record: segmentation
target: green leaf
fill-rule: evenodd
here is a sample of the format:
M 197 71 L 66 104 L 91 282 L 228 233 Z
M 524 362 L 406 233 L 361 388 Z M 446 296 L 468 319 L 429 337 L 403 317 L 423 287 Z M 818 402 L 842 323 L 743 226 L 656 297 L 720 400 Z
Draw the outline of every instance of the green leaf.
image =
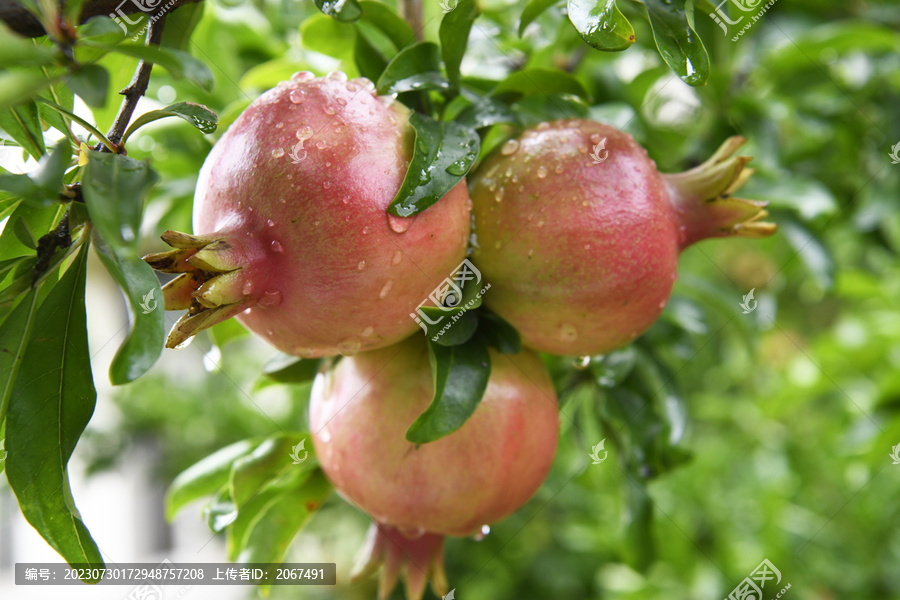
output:
M 453 87 L 458 88 L 460 81 L 460 65 L 465 53 L 471 28 L 474 22 L 481 13 L 476 0 L 460 0 L 455 8 L 444 15 L 439 28 L 439 36 L 441 44 L 441 52 L 447 72 L 450 83 Z
M 637 482 L 632 475 L 626 482 L 626 502 L 624 518 L 623 553 L 625 561 L 629 566 L 641 573 L 645 573 L 655 560 L 656 550 L 653 535 L 653 504 L 645 487 Z
M 415 34 L 407 22 L 397 15 L 393 9 L 382 3 L 371 0 L 362 0 L 359 4 L 363 11 L 361 21 L 371 25 L 386 35 L 398 50 L 402 49 L 416 41 Z
M 820 288 L 824 290 L 829 290 L 834 286 L 835 266 L 833 256 L 827 247 L 809 230 L 793 219 L 781 219 L 779 223 L 779 230 L 785 237 L 791 246 L 798 254 Z
M 684 82 L 692 86 L 701 86 L 706 84 L 709 74 L 709 57 L 701 39 L 688 22 L 684 7 L 684 0 L 643 0 L 658 50 L 663 59 Z
M 518 31 L 520 37 L 523 35 L 526 28 L 531 23 L 548 9 L 561 0 L 530 0 L 523 11 L 520 20 Z
M 18 375 L 26 349 L 31 338 L 31 334 L 35 321 L 38 305 L 37 294 L 39 290 L 35 288 L 30 291 L 0 325 L 0 421 L 4 420 L 14 384 Z
M 429 354 L 435 386 L 435 395 L 429 407 L 407 430 L 406 439 L 411 442 L 417 444 L 432 442 L 459 429 L 477 408 L 485 392 L 490 374 L 490 357 L 487 348 L 479 338 L 475 337 L 460 346 L 445 347 L 429 341 Z
M 215 79 L 209 67 L 202 61 L 181 50 L 141 45 L 136 43 L 124 43 L 116 45 L 91 44 L 109 51 L 131 56 L 163 67 L 176 79 L 185 79 L 194 83 L 206 91 L 211 91 L 215 83 Z
M 0 174 L 0 190 L 7 191 L 23 199 L 28 203 L 37 207 L 46 208 L 57 202 L 62 188 L 65 171 L 70 166 L 71 148 L 67 139 L 60 139 L 50 154 L 43 156 L 40 160 L 39 166 L 31 176 L 23 174 Z
M 198 2 L 178 5 L 178 9 L 166 14 L 166 28 L 164 29 L 161 46 L 178 50 L 187 51 L 190 46 L 190 38 L 200 21 L 204 13 L 205 2 Z
M 164 310 L 158 305 L 162 300 L 162 292 L 157 278 L 152 269 L 137 255 L 136 246 L 144 199 L 158 177 L 146 164 L 123 155 L 89 151 L 82 184 L 82 191 L 94 226 L 98 254 L 110 273 L 124 291 L 129 301 L 133 318 L 132 329 L 110 365 L 110 380 L 115 385 L 132 381 L 150 369 L 162 351 L 164 340 Z
M 36 237 L 38 239 L 52 229 L 64 212 L 64 207 L 44 207 L 36 204 L 21 202 L 10 216 L 10 221 L 14 222 L 19 217 L 23 217 Z M 34 257 L 34 252 L 18 240 L 11 230 L 4 230 L 0 236 L 0 257 L 11 257 L 28 255 Z
M 496 314 L 490 313 L 484 313 L 480 315 L 479 332 L 485 339 L 488 344 L 504 354 L 516 354 L 522 351 L 522 347 L 521 340 L 518 332 L 513 326 Z
M 539 68 L 535 68 L 515 72 L 511 74 L 495 88 L 494 94 L 510 92 L 526 95 L 571 94 L 589 101 L 589 94 L 578 80 L 570 74 L 563 71 Z
M 622 51 L 631 46 L 635 41 L 634 30 L 630 23 L 622 14 L 616 5 L 616 0 L 568 0 L 567 5 L 569 18 L 575 28 L 587 44 L 598 50 L 607 51 Z
M 438 122 L 420 113 L 412 113 L 409 119 L 416 132 L 413 158 L 399 191 L 388 208 L 388 212 L 397 216 L 406 217 L 419 213 L 434 204 L 462 180 L 473 164 L 478 154 L 480 139 L 475 131 L 452 122 Z
M 87 334 L 84 298 L 87 249 L 86 244 L 79 251 L 71 265 L 38 309 L 32 338 L 26 350 L 19 375 L 14 383 L 7 416 L 7 477 L 26 519 L 68 563 L 85 563 L 102 568 L 104 564 L 98 548 L 81 520 L 72 498 L 68 482 L 67 465 L 77 443 L 94 410 L 96 395 L 92 380 Z
M 74 104 L 74 95 L 70 88 L 62 83 L 54 83 L 42 96 L 71 112 Z M 38 111 L 41 119 L 45 126 L 53 127 L 59 131 L 68 134 L 69 130 L 69 124 L 66 118 L 57 111 L 42 103 L 38 103 Z
M 284 383 L 300 383 L 312 380 L 318 373 L 321 361 L 317 359 L 303 359 L 283 353 L 278 353 L 268 360 L 263 369 L 263 374 L 272 380 Z
M 22 244 L 33 250 L 37 247 L 36 241 L 25 220 L 21 216 L 14 222 L 13 227 L 14 233 Z
M 220 489 L 211 503 L 204 508 L 204 515 L 210 529 L 214 532 L 219 533 L 234 523 L 238 516 L 237 509 L 230 497 L 230 487 L 226 485 Z
M 521 127 L 530 127 L 539 123 L 560 119 L 589 118 L 590 108 L 576 96 L 554 94 L 552 95 L 544 95 L 526 96 L 514 104 L 512 108 L 518 123 Z
M 57 50 L 52 46 L 37 45 L 34 40 L 22 37 L 12 32 L 4 23 L 0 23 L 0 65 L 34 66 L 51 65 L 56 60 Z
M 336 20 L 321 14 L 316 14 L 303 21 L 300 28 L 300 35 L 303 46 L 308 49 L 317 52 L 336 58 L 348 60 L 352 58 L 354 45 L 348 43 L 356 34 L 354 26 Z
M 403 49 L 390 61 L 376 84 L 376 88 L 379 94 L 389 94 L 432 89 L 444 89 L 449 87 L 440 70 L 440 50 L 436 44 L 429 42 L 421 42 Z
M 215 345 L 221 348 L 230 342 L 249 335 L 248 330 L 241 325 L 236 319 L 229 319 L 213 326 L 208 331 L 212 340 Z
M 501 123 L 516 123 L 516 116 L 508 103 L 496 98 L 485 96 L 462 110 L 453 120 L 463 126 L 475 129 L 479 129 Z
M 170 521 L 178 511 L 188 504 L 200 498 L 213 494 L 228 483 L 231 470 L 234 462 L 252 452 L 262 440 L 256 439 L 248 439 L 234 443 L 219 450 L 196 463 L 178 475 L 167 490 L 165 500 L 165 516 Z
M 317 461 L 311 459 L 312 448 L 307 431 L 273 436 L 263 441 L 248 455 L 237 460 L 232 469 L 229 482 L 232 499 L 239 511 L 264 490 L 276 491 L 290 488 L 317 466 Z
M 360 29 L 356 33 L 354 49 L 354 61 L 361 75 L 373 81 L 377 81 L 384 71 L 388 63 L 381 53 L 366 37 Z
M 357 0 L 315 0 L 316 6 L 326 15 L 342 22 L 352 22 L 357 20 L 362 16 L 363 12 Z
M 54 82 L 43 74 L 32 70 L 16 70 L 0 72 L 0 110 L 27 100 L 49 85 Z
M 94 108 L 101 108 L 105 106 L 109 82 L 109 74 L 104 67 L 94 64 L 89 64 L 83 66 L 68 79 L 67 84 L 73 92 L 83 99 L 86 104 Z
M 213 133 L 217 128 L 217 115 L 205 106 L 190 102 L 181 102 L 156 110 L 148 111 L 133 121 L 126 130 L 122 138 L 123 143 L 135 131 L 142 126 L 156 120 L 172 116 L 183 119 L 199 130 L 204 133 Z
M 43 133 L 36 103 L 29 101 L 7 109 L 0 109 L 0 127 L 9 135 L 36 160 L 40 159 L 45 152 Z
M 321 470 L 316 469 L 298 488 L 277 495 L 265 507 L 254 521 L 248 533 L 243 540 L 242 549 L 236 560 L 239 564 L 260 563 L 281 563 L 292 541 L 299 531 L 304 527 L 334 489 Z M 274 579 L 275 571 L 270 569 L 267 578 L 260 582 L 261 586 L 260 590 L 264 595 L 268 587 L 267 581 Z
M 105 44 L 114 44 L 124 39 L 127 35 L 120 25 L 108 16 L 94 16 L 78 28 L 78 38 L 81 43 L 88 40 L 96 43 Z

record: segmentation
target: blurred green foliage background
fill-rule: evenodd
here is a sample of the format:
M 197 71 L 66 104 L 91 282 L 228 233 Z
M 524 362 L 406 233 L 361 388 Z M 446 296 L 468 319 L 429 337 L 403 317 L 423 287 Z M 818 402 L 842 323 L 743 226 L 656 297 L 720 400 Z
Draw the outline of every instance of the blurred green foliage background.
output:
M 498 76 L 522 66 L 565 68 L 580 80 L 592 96 L 591 115 L 631 131 L 663 171 L 683 170 L 701 162 L 729 135 L 745 135 L 757 173 L 740 195 L 767 201 L 780 232 L 770 239 L 706 241 L 684 253 L 673 300 L 660 321 L 631 348 L 574 372 L 571 359 L 550 359 L 562 390 L 563 434 L 552 473 L 534 500 L 481 541 L 449 540 L 446 551 L 449 581 L 460 599 L 722 599 L 766 557 L 780 569 L 789 599 L 900 598 L 900 505 L 896 502 L 900 471 L 888 455 L 900 439 L 900 168 L 888 154 L 900 140 L 900 7 L 894 2 L 781 0 L 735 43 L 708 16 L 711 4 L 697 1 L 695 24 L 711 56 L 709 85 L 690 89 L 660 59 L 645 21 L 634 19 L 637 43 L 623 53 L 602 53 L 586 47 L 557 5 L 517 36 L 522 3 L 487 0 L 473 30 L 462 74 Z M 350 26 L 326 19 L 310 1 L 209 2 L 188 49 L 212 68 L 218 83 L 210 94 L 155 70 L 148 98 L 204 103 L 221 116 L 216 136 L 202 136 L 179 120 L 160 121 L 139 131 L 130 147 L 130 156 L 148 159 L 163 178 L 153 193 L 143 226 L 146 252 L 160 250 L 156 235 L 166 229 L 190 231 L 191 198 L 197 172 L 214 139 L 254 97 L 299 69 L 321 74 L 339 67 L 354 76 Z M 115 391 L 121 418 L 116 427 L 92 428 L 79 451 L 101 470 L 139 439 L 154 438 L 163 452 L 158 474 L 163 481 L 222 446 L 243 438 L 304 429 L 308 386 L 283 386 L 259 375 L 268 353 L 231 323 L 199 338 L 193 347 L 216 354 L 209 371 L 166 368 L 166 360 L 145 377 Z M 334 495 L 297 540 L 289 559 L 338 561 L 339 589 L 275 588 L 272 598 L 374 598 L 374 582 L 348 587 L 345 579 L 368 519 Z M 112 75 L 110 91 L 125 87 L 136 61 L 112 53 L 102 60 Z M 426 39 L 435 39 L 442 9 L 437 0 L 425 2 Z M 603 438 L 611 460 L 592 466 L 587 453 Z M 117 105 L 94 112 L 101 131 L 110 126 Z M 743 315 L 739 302 L 753 288 L 758 309 Z M 649 374 L 627 368 L 633 362 L 651 364 Z M 497 139 L 513 131 L 498 125 Z

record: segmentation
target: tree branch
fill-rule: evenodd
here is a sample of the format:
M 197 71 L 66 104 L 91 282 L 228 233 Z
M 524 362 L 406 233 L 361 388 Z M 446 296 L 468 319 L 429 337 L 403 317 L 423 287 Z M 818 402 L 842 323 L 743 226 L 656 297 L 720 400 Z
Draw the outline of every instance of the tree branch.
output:
M 398 4 L 400 15 L 409 24 L 416 36 L 416 41 L 422 42 L 424 38 L 423 9 L 421 0 L 400 0 Z
M 26 37 L 39 37 L 46 33 L 37 19 L 18 2 L 14 0 L 0 0 L 0 20 L 7 24 L 13 31 Z M 82 7 L 79 22 L 83 23 L 92 17 L 100 15 L 107 15 L 120 11 L 124 14 L 144 13 L 149 15 L 150 12 L 141 10 L 135 2 L 130 0 L 85 0 Z M 182 5 L 199 2 L 203 0 L 175 0 L 175 4 L 171 7 L 170 12 Z

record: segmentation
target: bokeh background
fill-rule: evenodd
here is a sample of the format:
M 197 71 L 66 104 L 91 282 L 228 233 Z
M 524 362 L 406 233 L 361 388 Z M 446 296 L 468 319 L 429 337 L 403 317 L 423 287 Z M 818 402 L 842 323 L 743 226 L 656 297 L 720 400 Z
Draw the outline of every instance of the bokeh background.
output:
M 780 232 L 767 240 L 708 240 L 684 252 L 673 299 L 659 322 L 632 347 L 575 372 L 570 359 L 548 358 L 564 391 L 561 441 L 552 473 L 533 501 L 478 542 L 454 538 L 446 543 L 448 578 L 459 599 L 722 599 L 766 557 L 780 570 L 788 599 L 900 598 L 900 466 L 889 456 L 900 441 L 900 162 L 889 155 L 900 139 L 900 10 L 896 2 L 780 0 L 736 42 L 708 17 L 711 3 L 696 2 L 695 25 L 709 51 L 712 69 L 707 87 L 690 88 L 661 61 L 646 22 L 633 18 L 638 43 L 622 53 L 600 53 L 586 46 L 558 8 L 546 12 L 519 37 L 516 29 L 524 3 L 487 0 L 472 32 L 462 73 L 495 78 L 521 66 L 566 68 L 592 95 L 591 115 L 630 131 L 664 172 L 698 165 L 729 135 L 743 135 L 757 173 L 740 195 L 767 201 Z M 171 525 L 163 520 L 162 495 L 175 474 L 223 446 L 244 438 L 305 429 L 308 385 L 282 385 L 260 375 L 271 351 L 230 323 L 180 351 L 167 351 L 149 375 L 116 390 L 106 383 L 109 362 L 127 329 L 128 316 L 115 285 L 92 257 L 88 298 L 90 343 L 99 395 L 97 412 L 72 461 L 73 490 L 83 517 L 105 554 L 115 562 L 225 561 L 224 542 L 207 529 L 198 503 L 183 511 Z M 207 0 L 188 50 L 211 67 L 218 83 L 210 94 L 157 70 L 138 112 L 177 101 L 198 101 L 220 114 L 220 133 L 205 136 L 178 120 L 163 120 L 141 129 L 129 147 L 130 155 L 149 160 L 163 177 L 148 205 L 143 229 L 146 252 L 161 250 L 157 235 L 165 229 L 190 231 L 191 198 L 198 170 L 215 139 L 253 98 L 299 69 L 323 74 L 340 67 L 353 77 L 352 30 L 319 14 L 313 2 Z M 374 598 L 374 580 L 350 586 L 346 578 L 369 521 L 355 509 L 334 495 L 291 546 L 289 560 L 338 563 L 337 588 L 274 588 L 271 598 Z M 12 586 L 13 563 L 60 560 L 20 515 L 4 477 L 0 483 L 0 595 L 4 598 L 126 598 L 129 587 L 25 588 Z M 167 598 L 251 598 L 254 588 L 169 588 Z M 112 54 L 103 59 L 115 92 L 130 80 L 136 61 Z M 442 10 L 437 0 L 425 0 L 427 37 L 434 40 Z M 106 131 L 118 107 L 114 101 L 92 115 Z M 587 453 L 604 438 L 610 459 L 593 466 Z M 11 171 L 34 168 L 6 148 L 4 163 Z M 752 289 L 758 306 L 746 315 L 739 304 Z M 491 135 L 500 140 L 512 131 L 499 126 Z

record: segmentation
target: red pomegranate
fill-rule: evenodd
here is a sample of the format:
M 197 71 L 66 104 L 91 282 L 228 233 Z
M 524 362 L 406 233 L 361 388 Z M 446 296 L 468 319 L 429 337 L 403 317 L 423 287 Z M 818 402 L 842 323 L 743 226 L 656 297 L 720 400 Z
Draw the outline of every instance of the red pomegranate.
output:
M 303 71 L 267 92 L 247 108 L 214 146 L 200 172 L 194 202 L 194 236 L 168 231 L 161 237 L 176 250 L 145 257 L 155 269 L 182 274 L 163 288 L 166 310 L 189 310 L 171 332 L 166 346 L 173 347 L 203 329 L 232 316 L 280 351 L 309 358 L 372 349 L 398 342 L 418 329 L 409 315 L 464 258 L 470 226 L 470 204 L 464 180 L 430 209 L 407 219 L 387 215 L 386 210 L 402 183 L 412 155 L 415 132 L 408 122 L 409 110 L 389 97 L 377 97 L 370 81 L 362 78 L 349 81 L 340 71 L 319 79 Z
M 631 342 L 657 319 L 669 299 L 675 279 L 679 252 L 703 238 L 730 236 L 760 237 L 773 233 L 775 225 L 759 221 L 766 215 L 765 203 L 731 197 L 754 171 L 744 168 L 751 158 L 733 155 L 745 140 L 733 136 L 704 164 L 680 174 L 663 174 L 630 135 L 607 125 L 587 120 L 559 120 L 526 130 L 518 139 L 510 140 L 481 166 L 471 181 L 476 240 L 473 258 L 492 288 L 484 303 L 518 329 L 525 345 L 540 351 L 564 355 L 589 355 L 609 352 Z
M 438 595 L 446 593 L 441 554 L 443 535 L 466 536 L 479 533 L 483 526 L 508 516 L 524 504 L 540 486 L 551 467 L 558 435 L 557 399 L 547 369 L 537 355 L 527 350 L 514 356 L 491 351 L 492 372 L 481 404 L 459 430 L 434 442 L 416 446 L 405 439 L 406 430 L 432 401 L 433 383 L 424 337 L 414 336 L 401 344 L 344 358 L 314 381 L 310 403 L 310 427 L 319 464 L 341 494 L 376 521 L 358 568 L 360 574 L 371 572 L 384 560 L 386 568 L 382 584 L 382 598 L 389 594 L 399 574 L 406 574 L 408 598 L 420 598 L 427 576 Z

